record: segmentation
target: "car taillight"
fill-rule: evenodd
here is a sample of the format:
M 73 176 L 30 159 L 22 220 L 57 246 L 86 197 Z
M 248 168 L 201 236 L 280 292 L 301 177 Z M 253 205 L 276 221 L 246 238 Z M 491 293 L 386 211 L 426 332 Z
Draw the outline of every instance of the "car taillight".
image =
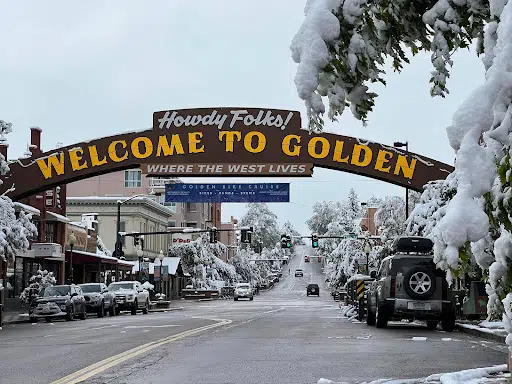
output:
M 394 277 L 392 278 L 391 279 L 390 296 L 391 297 L 395 297 L 396 280 Z

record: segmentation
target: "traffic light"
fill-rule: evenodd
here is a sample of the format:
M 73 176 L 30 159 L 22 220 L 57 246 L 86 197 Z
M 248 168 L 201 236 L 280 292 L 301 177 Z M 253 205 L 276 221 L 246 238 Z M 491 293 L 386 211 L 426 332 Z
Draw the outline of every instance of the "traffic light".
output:
M 283 234 L 281 237 L 281 248 L 288 248 L 287 246 L 288 240 L 287 235 Z
M 124 252 L 122 248 L 123 247 L 122 242 L 116 242 L 115 249 L 115 256 L 120 259 L 122 257 L 124 257 Z
M 291 248 L 292 244 L 292 241 L 290 236 L 288 234 L 286 237 L 286 248 Z
M 140 241 L 140 235 L 135 235 L 133 238 L 133 242 L 135 247 L 137 247 L 139 245 Z
M 312 248 L 318 248 L 318 235 L 314 234 L 312 236 Z
M 209 230 L 210 239 L 210 243 L 216 243 L 217 241 L 217 237 L 218 233 L 216 228 L 214 227 Z
M 250 229 L 241 229 L 241 242 L 244 243 L 248 243 L 250 244 L 252 240 L 252 237 L 253 227 L 248 228 Z
M 144 241 L 145 239 L 144 235 L 141 235 L 140 238 L 140 244 L 141 250 L 144 250 Z

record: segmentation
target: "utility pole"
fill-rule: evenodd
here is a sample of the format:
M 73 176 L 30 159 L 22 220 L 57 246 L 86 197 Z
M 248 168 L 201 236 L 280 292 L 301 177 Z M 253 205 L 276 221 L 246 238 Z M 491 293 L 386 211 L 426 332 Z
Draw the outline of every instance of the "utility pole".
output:
M 409 188 L 406 187 L 405 206 L 405 210 L 406 220 L 408 219 L 409 213 Z M 398 148 L 402 148 L 405 147 L 405 151 L 407 155 L 409 153 L 408 146 L 408 141 L 404 142 L 406 143 L 400 142 L 394 142 L 394 147 Z

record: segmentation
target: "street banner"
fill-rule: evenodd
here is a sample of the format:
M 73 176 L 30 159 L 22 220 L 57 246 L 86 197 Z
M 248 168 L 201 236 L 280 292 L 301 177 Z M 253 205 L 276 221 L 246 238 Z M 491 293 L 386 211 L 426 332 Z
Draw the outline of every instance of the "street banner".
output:
M 169 280 L 168 267 L 169 266 L 166 265 L 162 266 L 162 279 L 163 281 L 167 281 Z
M 160 281 L 160 266 L 156 266 L 155 264 L 154 271 L 154 281 Z
M 203 203 L 204 202 L 236 202 L 245 203 L 254 202 L 258 203 L 269 202 L 290 202 L 290 192 L 289 183 L 247 183 L 227 184 L 223 183 L 219 184 L 187 183 L 178 183 L 174 184 L 167 184 L 165 192 L 165 203 L 176 202 Z

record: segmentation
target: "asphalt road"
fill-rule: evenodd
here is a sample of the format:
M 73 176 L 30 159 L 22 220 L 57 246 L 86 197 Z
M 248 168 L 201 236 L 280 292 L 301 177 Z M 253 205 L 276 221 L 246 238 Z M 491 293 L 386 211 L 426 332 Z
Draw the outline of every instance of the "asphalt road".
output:
M 338 305 L 324 288 L 322 264 L 315 259 L 305 264 L 303 254 L 292 259 L 290 276 L 286 267 L 280 282 L 270 291 L 262 292 L 251 301 L 178 302 L 185 310 L 165 313 L 97 319 L 92 317 L 85 321 L 45 323 L 8 326 L 0 334 L 0 383 L 50 383 L 82 369 L 72 379 L 56 381 L 61 384 L 74 382 L 120 384 L 164 383 L 225 384 L 316 383 L 321 378 L 354 383 L 384 378 L 415 378 L 437 373 L 505 363 L 506 347 L 462 334 L 428 330 L 420 325 L 394 324 L 387 329 L 378 329 L 340 317 Z M 318 283 L 321 288 L 320 297 L 306 296 L 306 287 L 309 282 Z M 303 268 L 305 277 L 293 277 L 294 268 Z M 139 346 L 144 346 L 127 353 L 121 353 Z M 308 247 L 300 252 L 313 252 Z

